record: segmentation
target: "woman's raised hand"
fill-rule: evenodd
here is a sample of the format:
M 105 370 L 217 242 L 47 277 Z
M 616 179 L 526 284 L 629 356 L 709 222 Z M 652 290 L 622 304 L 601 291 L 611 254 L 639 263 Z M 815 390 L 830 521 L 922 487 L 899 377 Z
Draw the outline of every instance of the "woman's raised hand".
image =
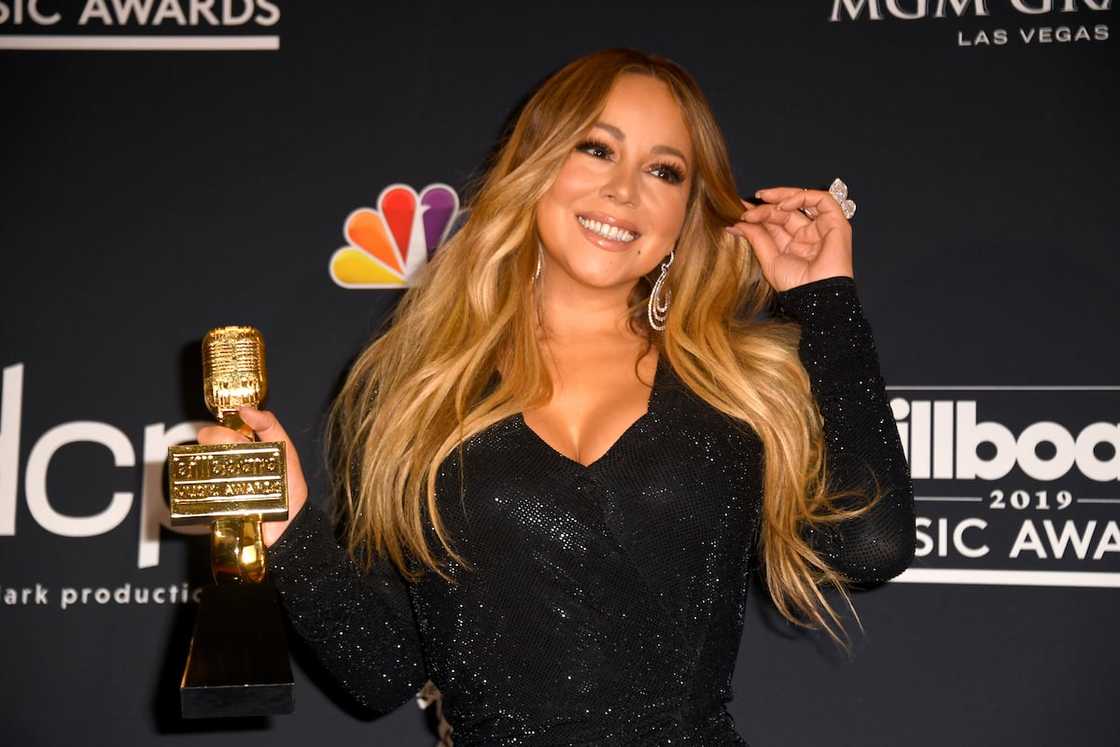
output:
M 298 455 L 290 439 L 272 412 L 244 406 L 238 409 L 238 413 L 246 425 L 253 429 L 260 441 L 283 441 L 286 446 L 286 465 L 289 508 L 289 518 L 285 521 L 265 521 L 261 523 L 262 539 L 266 547 L 271 546 L 281 535 L 306 501 L 308 491 Z M 248 438 L 236 431 L 219 425 L 203 427 L 198 434 L 198 444 L 208 444 L 248 442 Z
M 829 191 L 786 187 L 760 189 L 755 195 L 765 202 L 759 206 L 741 199 L 746 209 L 740 221 L 725 229 L 732 234 L 748 239 L 754 249 L 764 275 L 775 291 L 783 291 L 816 280 L 841 275 L 854 278 L 852 255 L 852 228 L 841 207 Z M 808 206 L 816 209 L 817 213 L 812 219 L 800 211 Z

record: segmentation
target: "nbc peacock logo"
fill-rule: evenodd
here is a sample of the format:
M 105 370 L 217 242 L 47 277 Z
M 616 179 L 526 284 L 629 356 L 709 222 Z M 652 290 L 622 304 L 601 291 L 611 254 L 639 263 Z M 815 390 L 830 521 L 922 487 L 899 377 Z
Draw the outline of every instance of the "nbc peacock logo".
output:
M 459 211 L 459 199 L 455 190 L 446 184 L 431 183 L 418 193 L 409 185 L 393 184 L 383 188 L 376 201 L 376 208 L 362 207 L 351 212 L 344 221 L 343 234 L 347 244 L 333 253 L 329 263 L 329 275 L 337 285 L 350 289 L 401 289 L 410 285 L 410 280 L 434 255 L 436 250 L 452 232 L 453 225 L 464 213 Z

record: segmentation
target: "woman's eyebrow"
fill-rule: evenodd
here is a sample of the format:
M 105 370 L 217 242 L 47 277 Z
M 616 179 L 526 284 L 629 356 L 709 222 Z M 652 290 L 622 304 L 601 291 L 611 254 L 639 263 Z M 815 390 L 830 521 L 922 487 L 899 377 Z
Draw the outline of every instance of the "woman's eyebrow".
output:
M 677 156 L 688 166 L 688 160 L 680 150 L 667 145 L 656 145 L 651 148 L 651 153 L 665 153 Z M 625 140 L 625 135 L 621 129 L 613 125 L 598 120 L 593 126 L 598 127 L 605 130 L 620 141 Z

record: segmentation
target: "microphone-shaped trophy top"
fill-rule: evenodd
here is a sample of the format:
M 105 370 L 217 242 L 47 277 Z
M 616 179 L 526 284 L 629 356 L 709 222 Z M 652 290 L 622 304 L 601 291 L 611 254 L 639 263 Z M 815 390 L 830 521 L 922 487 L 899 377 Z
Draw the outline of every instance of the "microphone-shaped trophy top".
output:
M 204 397 L 207 406 L 219 421 L 224 421 L 242 405 L 258 408 L 267 393 L 267 379 L 263 338 L 260 332 L 252 326 L 234 325 L 211 329 L 202 339 L 202 361 Z

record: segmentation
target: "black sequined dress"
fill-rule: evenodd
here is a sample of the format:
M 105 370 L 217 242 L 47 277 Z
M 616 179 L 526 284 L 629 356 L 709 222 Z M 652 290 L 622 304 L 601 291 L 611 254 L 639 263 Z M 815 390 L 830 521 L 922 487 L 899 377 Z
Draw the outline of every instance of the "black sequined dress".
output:
M 360 574 L 338 545 L 324 511 L 308 502 L 270 550 L 270 572 L 297 633 L 310 644 L 323 664 L 358 701 L 375 712 L 387 712 L 412 699 L 429 678 L 439 687 L 455 745 L 746 745 L 727 711 L 748 589 L 749 567 L 759 536 L 762 480 L 762 445 L 752 429 L 738 426 L 685 389 L 661 356 L 648 409 L 599 460 L 587 467 L 559 453 L 532 432 L 519 414 L 502 421 L 465 442 L 465 498 L 459 501 L 457 451 L 442 464 L 438 480 L 441 515 L 476 573 L 456 569 L 457 587 L 434 576 L 409 587 L 384 559 L 370 576 Z M 915 540 L 913 497 L 909 471 L 881 377 L 875 344 L 851 278 L 837 275 L 779 293 L 777 312 L 802 324 L 801 357 L 823 416 L 832 478 L 845 486 L 868 483 L 871 469 L 890 493 L 869 514 L 808 538 L 838 569 L 864 583 L 885 580 L 902 572 L 913 559 Z

